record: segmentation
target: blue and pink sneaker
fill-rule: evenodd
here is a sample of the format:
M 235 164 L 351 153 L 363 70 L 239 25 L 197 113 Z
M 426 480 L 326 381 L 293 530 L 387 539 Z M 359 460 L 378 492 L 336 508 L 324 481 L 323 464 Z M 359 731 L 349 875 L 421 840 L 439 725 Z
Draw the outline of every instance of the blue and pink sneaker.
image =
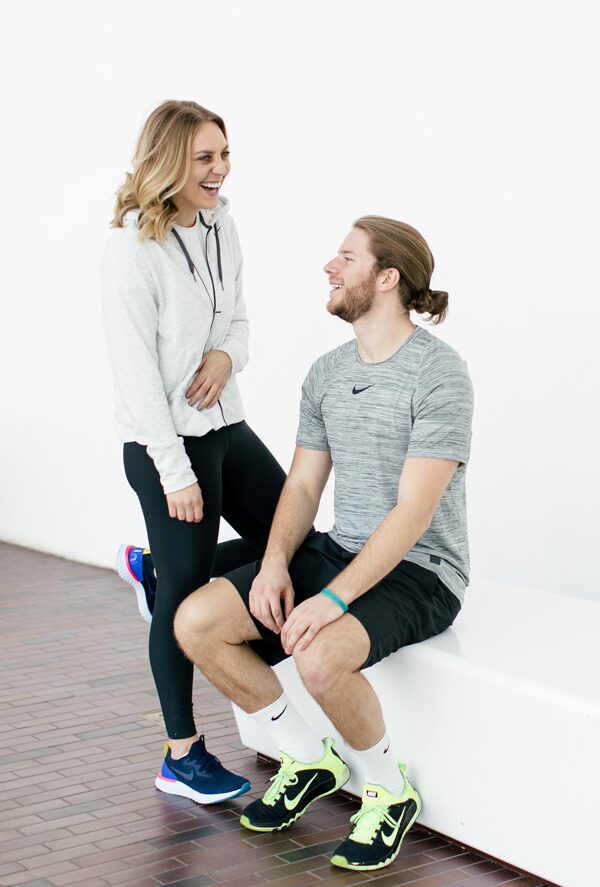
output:
M 163 792 L 188 798 L 200 804 L 213 804 L 228 800 L 244 793 L 250 789 L 251 784 L 248 780 L 225 769 L 217 758 L 206 750 L 204 735 L 201 735 L 191 748 L 187 755 L 177 760 L 172 760 L 170 746 L 167 744 L 165 757 L 161 770 L 155 780 L 155 787 Z
M 136 593 L 138 609 L 142 617 L 146 622 L 151 623 L 156 593 L 156 579 L 150 550 L 130 545 L 122 545 L 119 549 L 116 561 L 116 567 L 119 577 L 132 586 Z

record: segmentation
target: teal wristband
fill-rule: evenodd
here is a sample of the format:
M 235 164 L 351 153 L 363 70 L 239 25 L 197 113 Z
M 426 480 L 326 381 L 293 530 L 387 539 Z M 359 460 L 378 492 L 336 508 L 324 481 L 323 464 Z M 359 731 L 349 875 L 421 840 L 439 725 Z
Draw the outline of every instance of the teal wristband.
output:
M 327 588 L 325 586 L 320 592 L 328 597 L 340 606 L 344 613 L 348 612 L 348 607 L 346 603 L 334 593 Z

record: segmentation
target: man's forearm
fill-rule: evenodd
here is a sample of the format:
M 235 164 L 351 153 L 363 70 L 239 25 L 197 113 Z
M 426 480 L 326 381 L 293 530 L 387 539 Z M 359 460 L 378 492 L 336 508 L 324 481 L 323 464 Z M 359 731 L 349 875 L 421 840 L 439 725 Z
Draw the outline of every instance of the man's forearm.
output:
M 316 516 L 319 502 L 314 500 L 312 496 L 300 485 L 296 484 L 288 479 L 283 488 L 275 513 L 263 562 L 274 561 L 285 562 L 286 569 L 297 550 L 306 537 Z
M 422 508 L 406 503 L 397 505 L 386 517 L 368 540 L 364 547 L 348 566 L 329 583 L 328 588 L 348 604 L 369 590 L 389 573 L 405 556 L 428 528 L 431 520 L 431 514 L 423 512 Z

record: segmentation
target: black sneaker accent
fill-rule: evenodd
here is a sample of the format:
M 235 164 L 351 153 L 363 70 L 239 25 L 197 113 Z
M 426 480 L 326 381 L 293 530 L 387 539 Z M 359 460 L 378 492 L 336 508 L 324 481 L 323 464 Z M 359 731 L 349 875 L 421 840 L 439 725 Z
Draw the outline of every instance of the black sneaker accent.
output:
M 318 799 L 330 794 L 346 783 L 349 777 L 349 769 L 332 747 L 333 740 L 328 738 L 324 740 L 325 752 L 320 761 L 305 763 L 297 761 L 281 752 L 282 765 L 272 780 L 272 785 L 261 799 L 254 801 L 244 810 L 240 821 L 243 826 L 252 830 L 270 832 L 284 829 L 290 826 L 305 813 L 309 806 Z
M 417 804 L 411 799 L 401 804 L 393 805 L 388 808 L 389 816 L 400 826 L 395 828 L 384 820 L 380 825 L 374 836 L 372 843 L 363 844 L 353 841 L 348 837 L 335 851 L 335 856 L 344 858 L 348 868 L 363 870 L 374 869 L 387 866 L 394 860 L 398 853 L 404 837 L 410 827 L 417 812 Z
M 400 796 L 394 796 L 381 786 L 368 784 L 364 787 L 361 807 L 358 813 L 350 818 L 353 825 L 352 831 L 335 851 L 331 859 L 333 864 L 342 868 L 353 870 L 375 870 L 389 865 L 398 855 L 404 837 L 417 818 L 421 809 L 421 801 L 419 795 L 409 783 L 402 764 L 402 772 L 406 783 Z

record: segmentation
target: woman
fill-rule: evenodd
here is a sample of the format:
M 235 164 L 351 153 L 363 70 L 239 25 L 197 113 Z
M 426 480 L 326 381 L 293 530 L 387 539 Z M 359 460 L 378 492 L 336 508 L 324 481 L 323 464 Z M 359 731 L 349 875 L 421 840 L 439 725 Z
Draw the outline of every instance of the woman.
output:
M 206 749 L 203 736 L 198 736 L 192 712 L 192 667 L 173 638 L 173 620 L 180 602 L 211 578 L 263 554 L 271 521 L 286 474 L 244 420 L 244 413 L 235 377 L 247 364 L 248 323 L 241 288 L 242 256 L 228 201 L 219 194 L 230 167 L 226 128 L 222 118 L 193 102 L 165 101 L 150 115 L 142 130 L 131 171 L 118 193 L 114 218 L 101 269 L 106 337 L 114 374 L 117 430 L 124 443 L 125 476 L 140 499 L 159 583 L 150 626 L 150 661 L 168 734 L 166 756 L 155 783 L 160 790 L 211 804 L 242 794 L 251 787 L 247 780 L 226 770 Z M 225 544 L 215 564 L 220 515 L 243 537 L 238 544 Z

